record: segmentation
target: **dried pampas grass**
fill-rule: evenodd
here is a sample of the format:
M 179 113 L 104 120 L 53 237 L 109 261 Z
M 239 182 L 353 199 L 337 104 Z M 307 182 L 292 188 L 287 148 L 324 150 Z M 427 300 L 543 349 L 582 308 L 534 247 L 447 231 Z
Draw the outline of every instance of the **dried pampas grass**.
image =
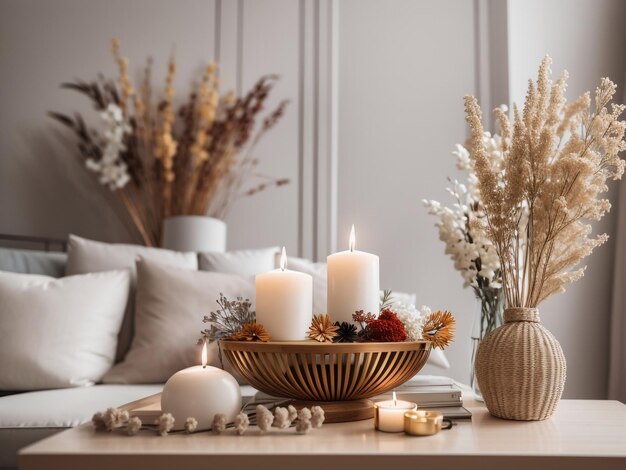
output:
M 502 132 L 501 149 L 505 156 L 503 169 L 493 167 L 484 150 L 481 108 L 473 96 L 465 96 L 465 111 L 471 131 L 471 155 L 486 216 L 481 220 L 473 220 L 476 230 L 484 230 L 496 247 L 501 264 L 507 307 L 534 307 L 551 295 L 563 291 L 565 285 L 580 278 L 586 269 L 577 265 L 596 248 L 608 239 L 606 234 L 591 237 L 592 228 L 589 222 L 600 220 L 610 208 L 610 202 L 601 195 L 608 191 L 607 181 L 621 179 L 625 164 L 618 154 L 626 148 L 624 140 L 626 122 L 620 119 L 625 105 L 611 104 L 617 86 L 607 78 L 603 78 L 596 90 L 593 102 L 589 92 L 567 104 L 565 97 L 567 71 L 553 84 L 550 77 L 550 59 L 547 55 L 540 64 L 537 82 L 530 81 L 523 111 L 514 106 L 512 123 L 502 110 L 495 110 Z

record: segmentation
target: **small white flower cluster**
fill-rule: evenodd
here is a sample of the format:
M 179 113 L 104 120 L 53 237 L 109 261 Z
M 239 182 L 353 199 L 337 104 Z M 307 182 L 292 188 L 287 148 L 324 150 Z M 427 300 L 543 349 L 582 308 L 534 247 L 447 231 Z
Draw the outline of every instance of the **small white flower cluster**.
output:
M 239 435 L 243 435 L 246 431 L 250 423 L 248 415 L 244 412 L 240 412 L 235 418 L 234 422 L 236 434 Z
M 430 200 L 423 200 L 424 205 L 428 208 L 429 213 L 438 216 L 440 220 L 435 224 L 439 229 L 439 237 L 446 245 L 445 253 L 453 259 L 455 269 L 460 272 L 464 280 L 464 286 L 500 288 L 501 284 L 500 265 L 499 260 L 495 247 L 484 231 L 479 229 L 471 220 L 484 217 L 484 213 L 481 207 L 477 181 L 469 151 L 461 145 L 457 144 L 456 149 L 453 153 L 457 159 L 457 168 L 468 173 L 467 186 L 456 180 L 451 180 L 452 186 L 445 189 L 457 201 L 449 207 L 441 205 L 438 201 Z M 485 132 L 484 141 L 486 153 L 494 168 L 503 168 L 504 156 L 501 150 L 501 137 Z
M 296 432 L 303 434 L 314 428 L 320 428 L 325 420 L 324 410 L 318 406 L 298 410 L 290 404 L 287 408 L 281 407 L 276 407 L 274 413 L 261 404 L 256 406 L 256 423 L 262 434 L 267 433 L 273 426 L 282 429 L 289 428 L 295 420 L 296 424 Z M 142 427 L 142 422 L 137 416 L 129 417 L 128 411 L 123 411 L 116 408 L 109 408 L 104 413 L 98 412 L 92 416 L 93 427 L 98 431 L 109 431 L 126 426 L 126 432 L 130 437 L 138 434 Z M 154 422 L 157 434 L 161 436 L 167 436 L 174 428 L 175 420 L 171 413 L 163 413 Z M 237 435 L 244 435 L 250 425 L 250 420 L 247 414 L 242 411 L 234 419 L 234 428 Z M 227 429 L 227 416 L 223 414 L 216 414 L 212 422 L 212 432 L 219 435 Z M 184 430 L 188 435 L 197 431 L 198 421 L 193 417 L 188 417 L 184 424 Z
M 271 411 L 268 410 L 265 406 L 261 405 L 257 405 L 256 409 L 256 413 L 257 425 L 263 434 L 271 428 L 274 421 L 274 416 Z
M 424 306 L 418 311 L 414 304 L 406 305 L 403 303 L 394 303 L 391 307 L 392 310 L 403 324 L 407 335 L 407 341 L 416 341 L 422 339 L 422 330 L 425 319 L 426 316 L 431 313 L 429 308 Z M 425 315 L 425 311 L 429 312 Z
M 98 174 L 100 183 L 106 186 L 113 191 L 124 187 L 130 180 L 128 168 L 125 162 L 121 160 L 120 153 L 126 149 L 124 142 L 124 136 L 130 133 L 132 129 L 124 119 L 122 111 L 116 104 L 111 103 L 100 115 L 105 127 L 103 134 L 103 152 L 99 161 L 89 157 L 85 163 L 88 169 Z
M 174 427 L 175 420 L 171 413 L 164 413 L 156 419 L 157 433 L 161 436 L 166 436 Z
M 129 413 L 116 408 L 108 408 L 104 413 L 100 412 L 95 413 L 92 418 L 92 423 L 96 430 L 105 430 L 110 432 L 117 428 L 122 427 L 129 419 Z

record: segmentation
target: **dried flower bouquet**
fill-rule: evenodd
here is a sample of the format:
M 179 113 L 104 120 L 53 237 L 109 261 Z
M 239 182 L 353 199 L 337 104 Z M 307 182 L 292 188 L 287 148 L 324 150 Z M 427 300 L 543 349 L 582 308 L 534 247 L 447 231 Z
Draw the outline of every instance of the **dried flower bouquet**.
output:
M 117 80 L 101 77 L 90 82 L 78 80 L 63 84 L 63 88 L 77 91 L 90 99 L 100 116 L 100 129 L 91 129 L 78 112 L 73 116 L 52 112 L 52 117 L 72 130 L 78 139 L 78 147 L 88 169 L 96 174 L 100 183 L 116 193 L 125 211 L 124 222 L 132 221 L 132 229 L 146 246 L 158 246 L 161 240 L 163 218 L 175 215 L 207 215 L 223 219 L 237 197 L 255 194 L 271 186 L 283 186 L 289 181 L 259 174 L 260 182 L 244 188 L 244 183 L 252 176 L 258 161 L 254 156 L 255 149 L 262 137 L 282 118 L 287 102 L 283 101 L 256 126 L 277 77 L 272 75 L 262 77 L 246 95 L 237 98 L 233 93 L 220 94 L 217 66 L 213 63 L 207 67 L 198 85 L 176 111 L 174 81 L 176 73 L 176 63 L 173 57 L 169 60 L 163 99 L 156 99 L 152 84 L 152 61 L 148 61 L 138 92 L 130 82 L 127 59 L 121 54 L 119 43 L 113 39 L 112 53 L 120 71 Z
M 471 130 L 470 150 L 485 217 L 471 220 L 473 230 L 484 232 L 495 246 L 500 262 L 507 306 L 533 308 L 552 294 L 564 291 L 564 285 L 581 278 L 585 268 L 576 268 L 580 262 L 608 238 L 606 234 L 591 238 L 592 227 L 588 222 L 600 220 L 610 208 L 610 202 L 600 195 L 608 191 L 607 179 L 621 180 L 625 163 L 618 154 L 626 148 L 624 137 L 626 122 L 619 120 L 625 106 L 611 103 L 617 86 L 605 77 L 596 90 L 593 108 L 589 91 L 569 104 L 565 101 L 566 72 L 553 84 L 550 78 L 551 59 L 546 56 L 540 65 L 537 82 L 530 81 L 525 104 L 521 112 L 514 106 L 512 123 L 502 109 L 494 110 L 502 130 L 500 150 L 504 156 L 503 167 L 494 165 L 485 146 L 481 110 L 474 96 L 465 96 L 465 110 Z

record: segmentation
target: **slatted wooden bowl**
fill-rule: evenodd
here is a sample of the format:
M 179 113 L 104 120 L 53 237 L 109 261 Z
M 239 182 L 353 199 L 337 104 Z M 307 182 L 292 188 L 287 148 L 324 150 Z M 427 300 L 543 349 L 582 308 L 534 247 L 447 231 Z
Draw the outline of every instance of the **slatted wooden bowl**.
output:
M 424 341 L 392 343 L 341 343 L 333 344 L 310 341 L 294 342 L 268 342 L 222 341 L 220 345 L 222 351 L 233 367 L 238 372 L 254 387 L 270 395 L 308 401 L 324 402 L 366 399 L 383 393 L 397 387 L 411 378 L 423 367 L 430 353 L 430 345 Z

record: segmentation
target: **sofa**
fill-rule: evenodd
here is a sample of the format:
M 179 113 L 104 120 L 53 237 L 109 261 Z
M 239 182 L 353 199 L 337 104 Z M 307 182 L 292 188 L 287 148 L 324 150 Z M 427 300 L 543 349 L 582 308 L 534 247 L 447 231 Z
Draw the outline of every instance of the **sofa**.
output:
M 0 248 L 0 273 L 18 273 L 38 279 L 42 276 L 61 280 L 93 271 L 127 268 L 132 271 L 129 291 L 116 328 L 117 336 L 113 344 L 108 344 L 109 361 L 97 375 L 89 380 L 72 383 L 35 381 L 31 391 L 20 370 L 13 382 L 6 378 L 0 380 L 0 468 L 15 468 L 18 449 L 55 433 L 88 421 L 94 413 L 112 406 L 118 406 L 160 392 L 166 379 L 175 371 L 192 364 L 198 356 L 196 346 L 188 341 L 189 331 L 200 332 L 202 315 L 210 310 L 208 299 L 215 295 L 218 288 L 232 293 L 246 290 L 246 295 L 254 296 L 254 274 L 275 268 L 277 247 L 222 253 L 178 253 L 127 245 L 106 244 L 71 236 L 69 242 L 69 254 Z M 289 267 L 314 275 L 314 313 L 323 311 L 325 304 L 325 265 L 295 258 Z M 439 351 L 429 360 L 435 365 L 446 368 L 447 360 Z M 184 330 L 186 338 L 153 330 L 153 324 L 161 325 L 168 332 Z M 405 303 L 414 303 L 414 296 L 403 294 L 398 297 Z M 242 383 L 242 394 L 251 396 L 256 391 Z M 12 339 L 13 331 L 0 331 L 0 337 Z M 188 309 L 172 320 L 171 311 Z M 183 343 L 186 349 L 178 354 L 172 351 Z M 15 390 L 7 389 L 7 384 L 15 384 Z M 33 338 L 22 338 L 20 342 L 28 342 Z M 216 362 L 217 355 L 214 350 L 212 361 Z M 189 326 L 184 327 L 183 313 Z M 179 302 L 174 309 L 171 302 Z M 98 334 L 107 328 L 101 327 Z

